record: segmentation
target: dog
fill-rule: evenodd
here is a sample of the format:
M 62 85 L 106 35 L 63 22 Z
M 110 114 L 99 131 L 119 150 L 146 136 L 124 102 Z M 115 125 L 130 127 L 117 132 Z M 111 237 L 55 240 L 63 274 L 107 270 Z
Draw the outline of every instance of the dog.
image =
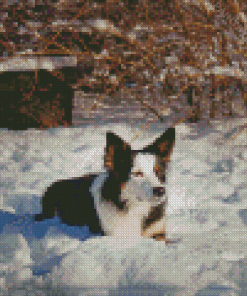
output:
M 87 175 L 80 177 L 67 180 L 60 180 L 53 183 L 47 190 L 42 199 L 42 213 L 35 215 L 35 220 L 40 221 L 53 218 L 54 216 L 58 215 L 64 224 L 75 226 L 82 226 L 87 225 L 93 234 L 97 234 L 130 238 L 141 237 L 147 237 L 165 241 L 165 199 L 165 184 L 167 168 L 175 142 L 175 128 L 170 128 L 152 143 L 141 150 L 132 150 L 130 145 L 115 133 L 111 132 L 106 132 L 106 146 L 104 160 L 105 172 Z

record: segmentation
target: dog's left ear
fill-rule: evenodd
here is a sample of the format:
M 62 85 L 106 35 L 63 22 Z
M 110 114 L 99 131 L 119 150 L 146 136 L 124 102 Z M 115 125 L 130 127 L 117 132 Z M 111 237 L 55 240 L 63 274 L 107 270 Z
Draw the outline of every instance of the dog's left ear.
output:
M 148 152 L 154 154 L 158 156 L 158 162 L 155 168 L 156 173 L 161 182 L 165 183 L 166 177 L 166 171 L 167 165 L 169 162 L 171 153 L 172 153 L 175 142 L 175 128 L 170 128 L 151 144 L 147 146 L 143 149 L 143 152 Z
M 158 138 L 151 144 L 147 146 L 143 149 L 144 152 L 148 152 L 153 153 L 160 156 L 164 157 L 172 152 L 173 147 L 175 143 L 175 128 L 170 128 Z

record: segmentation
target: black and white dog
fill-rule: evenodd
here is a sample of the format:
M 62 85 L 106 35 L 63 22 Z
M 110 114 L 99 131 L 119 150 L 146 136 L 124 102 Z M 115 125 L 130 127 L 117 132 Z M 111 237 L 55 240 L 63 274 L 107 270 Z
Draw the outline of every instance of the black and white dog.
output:
M 57 181 L 48 188 L 42 199 L 42 214 L 35 215 L 35 220 L 39 221 L 49 218 L 53 218 L 56 214 L 60 217 L 63 223 L 79 226 L 88 225 L 91 232 L 96 233 L 113 236 L 128 237 L 138 237 L 142 236 L 154 238 L 158 240 L 165 240 L 165 225 L 164 221 L 165 201 L 165 178 L 168 165 L 175 141 L 175 128 L 170 128 L 151 144 L 146 147 L 142 150 L 131 150 L 131 146 L 115 134 L 111 132 L 107 132 L 106 137 L 105 166 L 106 172 L 96 174 L 92 174 L 77 178 Z

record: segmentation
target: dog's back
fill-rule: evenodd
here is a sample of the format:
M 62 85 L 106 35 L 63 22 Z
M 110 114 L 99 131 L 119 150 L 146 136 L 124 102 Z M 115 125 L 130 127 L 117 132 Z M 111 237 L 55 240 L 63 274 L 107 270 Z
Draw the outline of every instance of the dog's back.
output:
M 53 183 L 47 190 L 42 199 L 42 214 L 38 214 L 34 217 L 36 221 L 41 221 L 45 219 L 51 219 L 56 215 L 61 218 L 62 222 L 70 226 L 82 226 L 86 225 L 90 226 L 90 230 L 94 233 L 103 233 L 97 213 L 94 204 L 94 200 L 90 191 L 91 186 L 97 176 L 95 173 L 91 175 L 87 175 L 83 177 L 66 180 L 61 180 Z

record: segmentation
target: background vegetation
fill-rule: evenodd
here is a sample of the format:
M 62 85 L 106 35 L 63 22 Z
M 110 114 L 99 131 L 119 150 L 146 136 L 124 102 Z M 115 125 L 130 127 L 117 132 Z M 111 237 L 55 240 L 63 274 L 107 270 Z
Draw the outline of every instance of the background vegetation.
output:
M 76 67 L 52 70 L 53 76 L 70 84 L 73 89 L 102 95 L 97 97 L 100 105 L 100 97 L 109 96 L 117 103 L 124 95 L 138 101 L 161 120 L 164 115 L 172 111 L 183 113 L 182 121 L 197 122 L 203 118 L 209 119 L 245 115 L 247 102 L 246 83 L 246 47 L 247 5 L 244 0 L 136 0 L 78 1 L 74 0 L 64 1 L 45 0 L 35 1 L 30 0 L 10 1 L 4 0 L 0 15 L 0 62 L 18 56 L 74 56 L 76 60 Z M 47 116 L 40 124 L 47 127 L 51 124 L 47 117 L 60 116 L 58 111 L 54 113 L 54 106 L 45 106 Z M 23 92 L 23 101 L 31 99 L 40 70 L 36 69 L 36 79 L 28 90 Z M 33 117 L 40 104 L 29 102 L 29 111 L 24 108 L 23 112 L 31 113 Z

